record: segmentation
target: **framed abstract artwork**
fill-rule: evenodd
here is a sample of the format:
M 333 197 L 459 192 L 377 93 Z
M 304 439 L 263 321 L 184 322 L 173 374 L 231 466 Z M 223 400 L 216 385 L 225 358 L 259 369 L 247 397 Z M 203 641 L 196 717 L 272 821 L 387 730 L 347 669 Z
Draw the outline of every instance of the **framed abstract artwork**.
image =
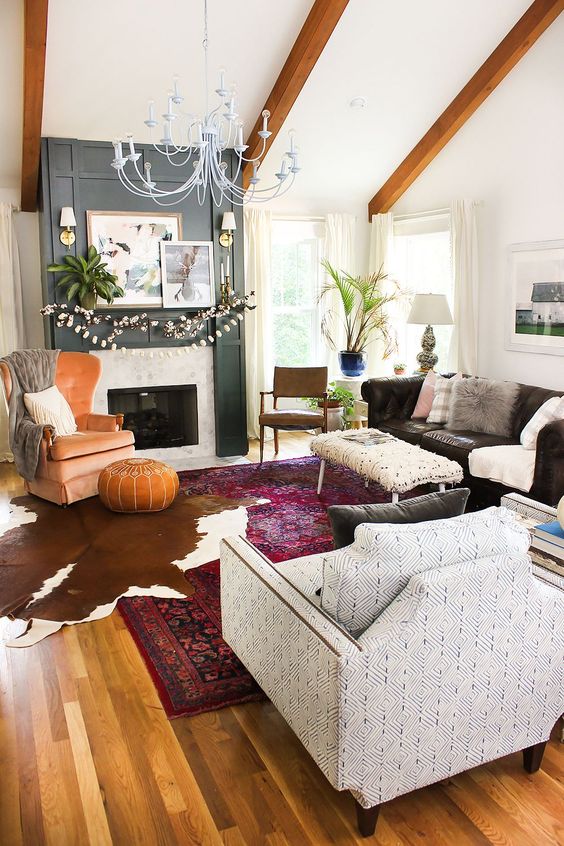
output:
M 118 277 L 118 283 L 125 293 L 124 297 L 116 298 L 110 308 L 141 308 L 162 307 L 163 303 L 160 258 L 160 242 L 177 241 L 182 237 L 182 217 L 179 213 L 87 211 L 88 245 L 94 245 L 108 266 L 108 270 Z
M 509 249 L 509 294 L 506 312 L 506 349 L 519 351 L 559 355 L 564 355 L 564 240 L 522 243 L 511 245 Z
M 171 308 L 198 309 L 213 306 L 215 302 L 215 293 L 213 263 L 213 243 L 209 241 L 162 241 L 160 245 L 162 276 L 163 308 Z

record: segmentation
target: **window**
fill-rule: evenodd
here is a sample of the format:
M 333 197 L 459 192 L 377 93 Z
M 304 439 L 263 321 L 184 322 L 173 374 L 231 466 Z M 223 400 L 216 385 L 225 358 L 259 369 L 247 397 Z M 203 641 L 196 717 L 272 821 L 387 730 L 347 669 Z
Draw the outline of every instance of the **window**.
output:
M 282 366 L 309 366 L 317 364 L 320 354 L 320 325 L 317 301 L 321 277 L 322 246 L 325 227 L 323 222 L 309 219 L 276 219 L 272 221 L 271 268 L 272 280 L 273 344 L 274 364 Z
M 399 217 L 394 220 L 394 231 L 393 248 L 390 263 L 390 276 L 398 282 L 401 288 L 412 293 L 444 293 L 453 312 L 453 283 L 450 222 L 450 212 L 424 215 Z M 408 372 L 417 367 L 416 356 L 421 348 L 421 337 L 425 327 L 405 324 L 409 309 L 410 297 L 405 306 L 400 307 L 401 313 L 397 318 L 398 351 L 394 359 L 406 363 Z M 439 358 L 436 370 L 448 370 L 448 353 L 453 326 L 433 326 L 436 342 L 435 352 Z

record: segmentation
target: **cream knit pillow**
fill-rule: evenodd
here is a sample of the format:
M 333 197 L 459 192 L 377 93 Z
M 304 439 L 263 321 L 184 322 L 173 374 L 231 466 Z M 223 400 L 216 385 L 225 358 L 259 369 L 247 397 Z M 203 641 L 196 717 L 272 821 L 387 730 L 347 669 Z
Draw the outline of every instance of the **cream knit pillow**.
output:
M 73 434 L 77 429 L 77 425 L 71 409 L 67 401 L 57 387 L 53 386 L 40 392 L 24 394 L 24 404 L 29 414 L 36 424 L 53 426 L 56 435 L 61 436 Z

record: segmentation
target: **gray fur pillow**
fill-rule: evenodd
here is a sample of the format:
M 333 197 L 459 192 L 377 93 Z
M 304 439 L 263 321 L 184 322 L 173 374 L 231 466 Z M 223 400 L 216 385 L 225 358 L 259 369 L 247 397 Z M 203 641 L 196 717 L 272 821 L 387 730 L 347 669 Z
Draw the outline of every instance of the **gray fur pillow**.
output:
M 447 428 L 451 430 L 466 430 L 507 437 L 512 435 L 513 412 L 520 390 L 518 383 L 475 378 L 469 378 L 458 381 L 454 386 L 450 406 Z

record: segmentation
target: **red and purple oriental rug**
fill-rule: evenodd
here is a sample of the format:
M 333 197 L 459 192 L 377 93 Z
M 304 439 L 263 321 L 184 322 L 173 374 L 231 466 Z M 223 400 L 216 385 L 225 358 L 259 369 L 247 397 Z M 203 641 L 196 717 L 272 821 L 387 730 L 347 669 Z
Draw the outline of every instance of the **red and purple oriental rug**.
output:
M 219 583 L 219 561 L 214 561 L 186 572 L 196 591 L 187 599 L 140 597 L 121 599 L 118 606 L 151 674 L 166 713 L 170 718 L 201 713 L 230 705 L 262 699 L 264 694 L 222 638 Z M 361 478 L 344 468 L 327 467 L 322 494 L 318 498 L 316 491 L 319 459 L 312 457 L 273 462 L 180 472 L 181 495 L 210 495 L 236 499 L 255 497 L 269 502 L 249 507 L 247 537 L 269 558 L 277 562 L 332 549 L 332 538 L 326 510 L 329 505 L 388 501 L 390 496 L 373 483 L 366 489 Z

